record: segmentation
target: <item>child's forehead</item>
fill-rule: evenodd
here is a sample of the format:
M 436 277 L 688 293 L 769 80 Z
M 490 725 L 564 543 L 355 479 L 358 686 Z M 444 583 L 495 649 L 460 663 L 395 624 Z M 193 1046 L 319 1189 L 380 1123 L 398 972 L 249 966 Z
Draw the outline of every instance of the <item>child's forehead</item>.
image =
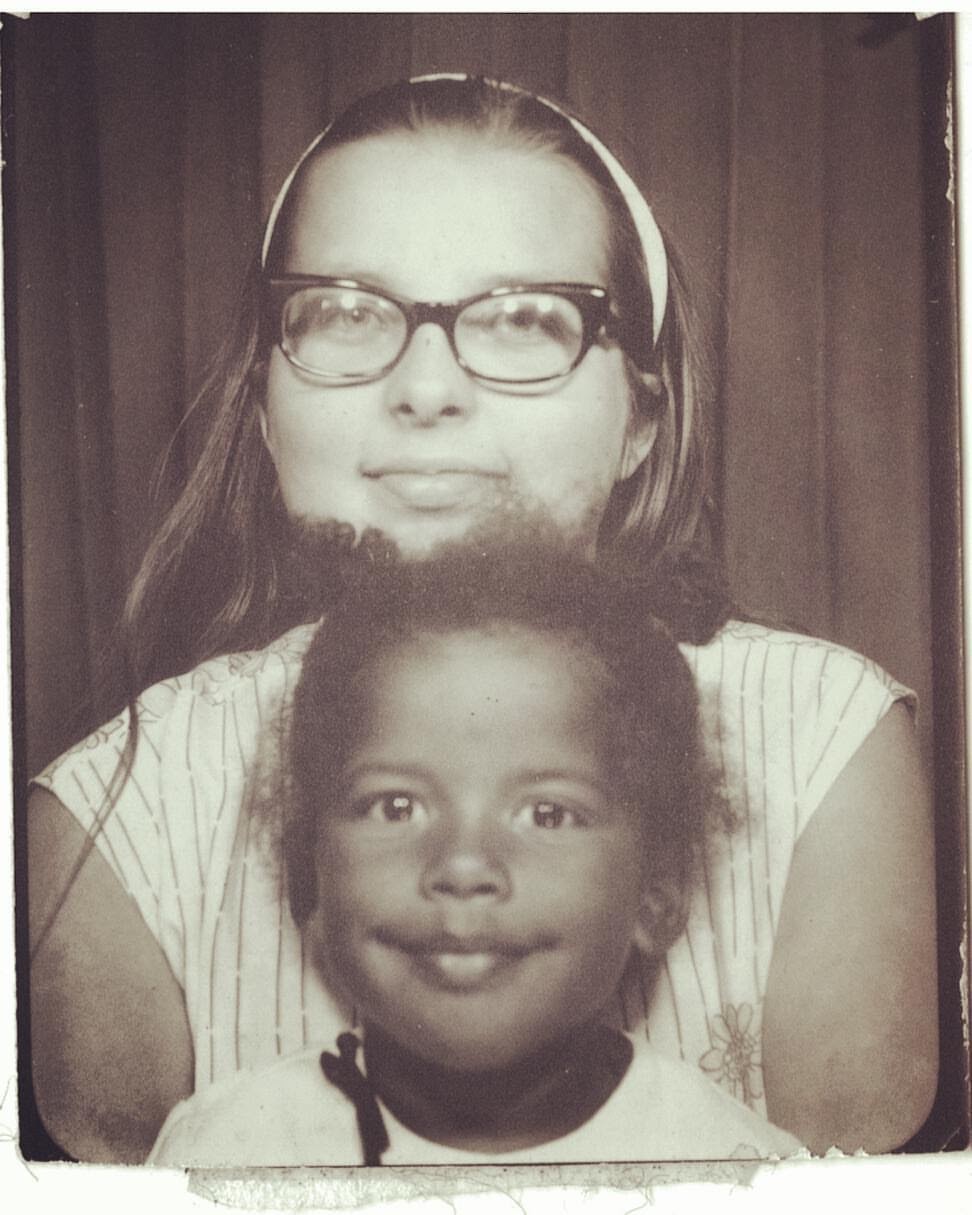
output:
M 614 717 L 605 711 L 604 672 L 594 655 L 571 646 L 571 638 L 528 628 L 494 627 L 419 634 L 402 641 L 391 650 L 374 656 L 369 675 L 359 691 L 354 717 L 356 723 L 349 753 L 352 764 L 399 763 L 440 777 L 448 771 L 452 785 L 479 781 L 484 788 L 498 781 L 515 784 L 532 772 L 572 772 L 599 787 L 615 786 L 606 748 Z
M 583 689 L 593 693 L 600 689 L 607 674 L 606 662 L 593 641 L 578 629 L 551 627 L 512 620 L 495 619 L 474 625 L 465 625 L 452 628 L 419 628 L 393 642 L 379 668 L 389 671 L 391 659 L 409 667 L 414 663 L 417 678 L 430 669 L 431 659 L 441 668 L 455 668 L 457 673 L 469 664 L 494 658 L 506 658 L 523 663 L 525 668 L 547 668 L 563 685 L 565 691 Z
M 357 745 L 381 735 L 400 739 L 435 729 L 448 738 L 457 730 L 460 717 L 484 746 L 512 732 L 522 734 L 524 742 L 557 736 L 570 737 L 599 755 L 614 718 L 606 668 L 596 654 L 568 634 L 505 624 L 482 627 L 418 632 L 375 654 L 359 687 Z

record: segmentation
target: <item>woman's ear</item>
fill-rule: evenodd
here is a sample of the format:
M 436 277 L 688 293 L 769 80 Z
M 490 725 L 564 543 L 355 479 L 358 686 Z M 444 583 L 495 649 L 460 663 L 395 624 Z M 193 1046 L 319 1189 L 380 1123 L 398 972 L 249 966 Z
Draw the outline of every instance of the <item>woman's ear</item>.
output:
M 638 373 L 638 385 L 634 390 L 630 417 L 617 479 L 619 482 L 629 478 L 648 457 L 656 441 L 658 430 L 658 411 L 654 406 L 664 390 L 661 378 L 651 373 Z
M 258 409 L 259 422 L 263 443 L 273 464 L 277 466 L 277 459 L 273 429 L 269 414 L 265 404 L 261 403 Z
M 272 443 L 269 432 L 269 421 L 265 404 L 259 405 L 259 423 L 264 444 L 271 457 L 274 458 L 274 453 Z
M 681 881 L 668 877 L 658 877 L 651 880 L 643 895 L 638 921 L 635 927 L 633 943 L 645 957 L 658 958 L 665 954 L 684 929 L 688 906 L 686 892 Z
M 270 456 L 274 459 L 274 450 L 266 404 L 269 367 L 268 359 L 261 359 L 254 363 L 249 373 L 249 386 L 252 399 L 258 403 L 257 409 L 259 418 L 259 423 L 263 442 Z

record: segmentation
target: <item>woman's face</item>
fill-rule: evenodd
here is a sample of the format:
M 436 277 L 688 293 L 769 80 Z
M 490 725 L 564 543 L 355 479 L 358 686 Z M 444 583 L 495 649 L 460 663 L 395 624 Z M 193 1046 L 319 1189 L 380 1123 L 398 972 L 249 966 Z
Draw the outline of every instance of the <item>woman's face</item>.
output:
M 621 350 L 596 343 L 567 377 L 527 388 L 479 383 L 458 366 L 444 330 L 429 323 L 418 328 L 399 363 L 380 380 L 350 385 L 332 386 L 294 367 L 276 346 L 271 355 L 263 430 L 289 514 L 308 521 L 335 520 L 383 530 L 409 555 L 423 555 L 441 541 L 458 539 L 472 528 L 516 525 L 519 520 L 553 525 L 580 545 L 593 549 L 597 527 L 614 484 L 630 474 L 649 451 L 654 431 L 635 419 Z M 503 285 L 568 282 L 607 286 L 607 218 L 593 185 L 571 163 L 553 154 L 497 145 L 457 131 L 389 134 L 344 146 L 324 156 L 311 171 L 300 202 L 285 268 L 287 272 L 348 278 L 410 300 L 449 303 Z

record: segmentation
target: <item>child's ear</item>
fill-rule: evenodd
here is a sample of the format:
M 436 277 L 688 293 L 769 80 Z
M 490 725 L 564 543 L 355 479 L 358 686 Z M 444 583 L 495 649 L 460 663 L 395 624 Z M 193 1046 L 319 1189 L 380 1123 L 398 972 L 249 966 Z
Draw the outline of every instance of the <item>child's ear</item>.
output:
M 635 929 L 633 943 L 644 956 L 651 958 L 658 958 L 665 954 L 684 929 L 688 906 L 683 882 L 666 877 L 652 879 L 650 886 L 644 892 L 638 920 Z

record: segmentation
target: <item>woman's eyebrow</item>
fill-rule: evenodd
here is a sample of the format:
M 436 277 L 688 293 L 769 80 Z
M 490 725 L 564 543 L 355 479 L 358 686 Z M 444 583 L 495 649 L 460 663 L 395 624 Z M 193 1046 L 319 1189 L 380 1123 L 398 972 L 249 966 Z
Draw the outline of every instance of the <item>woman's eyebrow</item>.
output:
M 420 299 L 419 295 L 407 289 L 400 283 L 380 271 L 342 268 L 328 268 L 328 273 L 288 267 L 287 275 L 311 278 L 345 279 L 358 284 L 401 299 L 426 303 L 448 303 L 489 293 L 493 290 L 520 287 L 530 287 L 546 284 L 585 282 L 591 281 L 591 285 L 603 285 L 588 276 L 562 273 L 527 273 L 518 275 L 500 274 L 486 276 L 471 281 L 467 289 L 461 292 Z

